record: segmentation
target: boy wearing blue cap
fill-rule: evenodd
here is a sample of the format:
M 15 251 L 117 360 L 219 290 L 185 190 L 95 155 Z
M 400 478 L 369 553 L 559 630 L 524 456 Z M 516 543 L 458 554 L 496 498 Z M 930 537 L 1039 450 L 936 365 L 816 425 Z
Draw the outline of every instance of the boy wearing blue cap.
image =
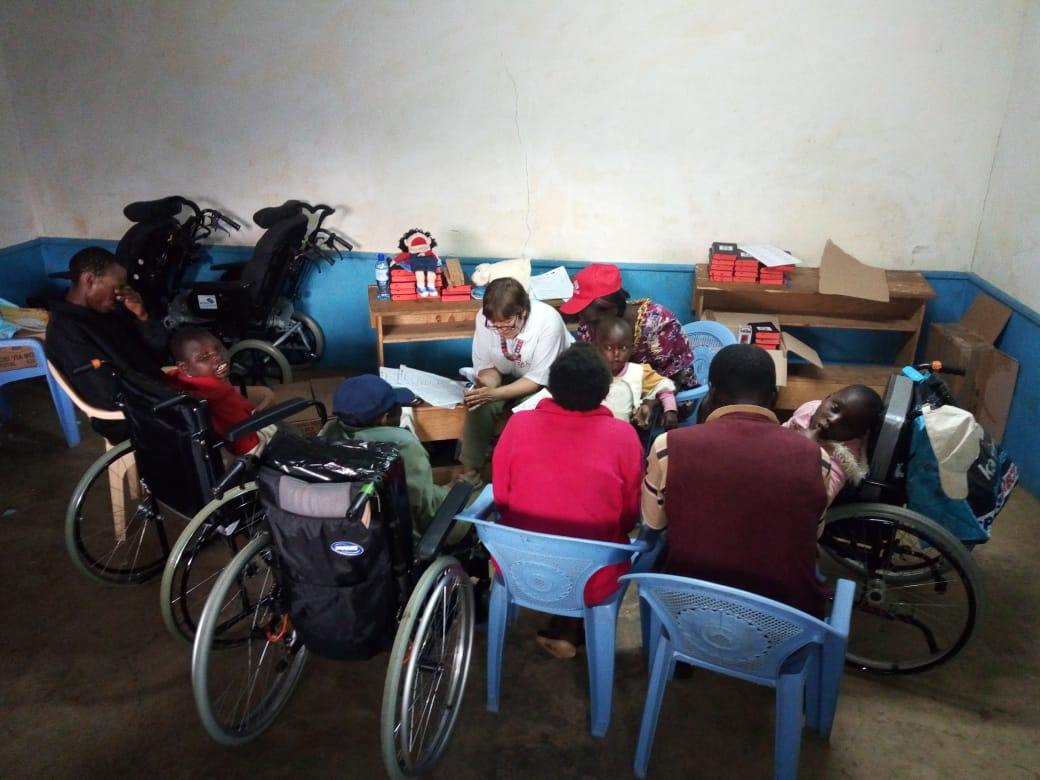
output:
M 333 417 L 319 433 L 319 437 L 332 440 L 355 439 L 388 443 L 399 448 L 405 471 L 409 501 L 415 530 L 423 532 L 428 526 L 452 486 L 435 484 L 428 453 L 413 432 L 400 426 L 402 405 L 414 403 L 416 398 L 412 392 L 403 388 L 395 388 L 379 377 L 371 374 L 346 379 L 337 389 L 333 397 Z

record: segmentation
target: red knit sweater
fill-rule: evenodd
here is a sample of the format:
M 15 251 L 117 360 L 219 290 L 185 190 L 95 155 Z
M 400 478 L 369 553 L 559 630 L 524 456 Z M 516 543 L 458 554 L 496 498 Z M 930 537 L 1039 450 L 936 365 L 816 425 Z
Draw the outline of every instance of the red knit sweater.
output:
M 506 426 L 495 449 L 493 459 L 493 489 L 502 524 L 542 533 L 624 543 L 639 517 L 640 487 L 643 474 L 642 448 L 633 426 L 614 418 L 605 406 L 586 412 L 568 411 L 551 399 L 543 399 L 534 410 L 515 413 Z M 616 591 L 618 571 L 591 578 L 585 590 L 586 602 L 594 605 Z
M 177 369 L 173 369 L 167 373 L 167 382 L 177 390 L 207 401 L 211 424 L 215 433 L 222 438 L 230 428 L 244 421 L 253 414 L 254 408 L 251 402 L 239 393 L 233 385 L 216 377 L 195 377 L 184 373 Z M 260 443 L 256 433 L 252 433 L 235 440 L 228 445 L 228 451 L 237 456 L 246 454 Z

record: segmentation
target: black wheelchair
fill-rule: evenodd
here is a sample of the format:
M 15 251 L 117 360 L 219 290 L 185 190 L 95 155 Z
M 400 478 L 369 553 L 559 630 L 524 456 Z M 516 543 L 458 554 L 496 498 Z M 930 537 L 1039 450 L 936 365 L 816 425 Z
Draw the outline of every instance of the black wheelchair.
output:
M 819 543 L 821 572 L 829 581 L 841 576 L 856 582 L 856 596 L 847 654 L 847 663 L 862 670 L 883 673 L 913 673 L 926 671 L 953 658 L 969 641 L 979 621 L 984 601 L 980 574 L 967 546 L 933 519 L 906 508 L 906 483 L 912 425 L 923 404 L 956 404 L 936 372 L 960 373 L 959 369 L 945 369 L 933 363 L 923 373 L 911 367 L 891 377 L 885 393 L 883 419 L 869 437 L 869 474 L 857 488 L 844 490 L 829 511 Z
M 445 752 L 458 717 L 470 665 L 475 615 L 474 579 L 487 579 L 488 559 L 471 534 L 460 544 L 446 548 L 446 539 L 471 490 L 463 484 L 453 488 L 417 545 L 414 540 L 401 460 L 392 445 L 358 441 L 332 442 L 280 432 L 263 452 L 257 479 L 265 512 L 264 529 L 234 557 L 217 579 L 204 608 L 195 639 L 192 658 L 192 684 L 197 709 L 205 730 L 221 744 L 236 745 L 251 741 L 271 725 L 292 696 L 310 653 L 334 659 L 365 659 L 391 647 L 382 705 L 381 742 L 385 768 L 391 777 L 415 776 L 428 772 Z
M 116 403 L 126 417 L 131 437 L 104 453 L 88 468 L 72 494 L 65 515 L 65 545 L 74 564 L 87 575 L 109 585 L 142 584 L 162 574 L 160 609 L 170 633 L 190 641 L 211 585 L 228 561 L 257 533 L 264 515 L 254 480 L 256 458 L 245 456 L 226 469 L 221 450 L 227 442 L 304 410 L 317 402 L 300 399 L 290 400 L 256 414 L 220 439 L 211 432 L 207 402 L 173 391 L 165 385 L 130 371 L 119 372 L 100 360 L 76 370 L 109 370 L 117 380 Z
M 196 282 L 172 301 L 165 323 L 170 329 L 189 324 L 209 328 L 228 346 L 232 372 L 238 379 L 252 385 L 292 382 L 292 366 L 304 367 L 319 359 L 325 350 L 324 332 L 316 321 L 295 307 L 307 271 L 323 262 L 331 264 L 354 248 L 345 239 L 324 227 L 323 223 L 336 209 L 322 204 L 312 206 L 299 200 L 289 200 L 280 206 L 261 209 L 253 215 L 254 223 L 265 230 L 248 261 L 210 266 L 225 273 L 220 281 Z

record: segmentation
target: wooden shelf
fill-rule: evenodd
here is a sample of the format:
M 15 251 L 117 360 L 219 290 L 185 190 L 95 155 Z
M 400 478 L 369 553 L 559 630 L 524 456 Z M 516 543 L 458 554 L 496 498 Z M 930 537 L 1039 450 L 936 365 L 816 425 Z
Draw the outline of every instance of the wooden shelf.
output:
M 829 364 L 821 368 L 808 364 L 797 364 L 791 363 L 788 367 L 788 375 L 787 384 L 779 389 L 776 408 L 785 411 L 793 411 L 807 401 L 820 399 L 851 384 L 862 384 L 872 388 L 883 397 L 890 377 L 900 369 L 894 366 L 853 364 Z
M 908 332 L 916 332 L 921 325 L 915 318 L 888 320 L 871 320 L 860 318 L 853 318 L 806 314 L 779 314 L 778 319 L 781 327 L 816 327 L 829 328 Z
M 385 324 L 383 330 L 383 343 L 397 343 L 431 341 L 456 339 L 473 337 L 474 320 L 466 321 L 442 322 L 434 322 L 407 324 Z

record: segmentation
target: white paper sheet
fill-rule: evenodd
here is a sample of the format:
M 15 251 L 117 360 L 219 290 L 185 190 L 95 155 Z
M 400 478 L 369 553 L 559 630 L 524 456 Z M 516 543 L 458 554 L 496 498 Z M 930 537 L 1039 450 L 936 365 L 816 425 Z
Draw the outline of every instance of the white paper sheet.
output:
M 564 266 L 559 266 L 544 273 L 530 278 L 530 290 L 532 297 L 542 301 L 556 299 L 569 300 L 573 295 L 573 285 Z
M 512 408 L 513 413 L 524 411 L 533 410 L 542 399 L 552 397 L 550 392 L 547 389 L 543 388 L 537 392 Z
M 771 267 L 787 265 L 800 265 L 802 261 L 790 254 L 772 245 L 752 245 L 738 244 L 739 249 L 753 256 L 767 267 Z
M 393 386 L 407 388 L 420 398 L 433 406 L 451 408 L 463 402 L 463 387 L 461 383 L 442 376 L 410 368 L 403 365 L 399 368 L 380 367 L 379 376 Z

